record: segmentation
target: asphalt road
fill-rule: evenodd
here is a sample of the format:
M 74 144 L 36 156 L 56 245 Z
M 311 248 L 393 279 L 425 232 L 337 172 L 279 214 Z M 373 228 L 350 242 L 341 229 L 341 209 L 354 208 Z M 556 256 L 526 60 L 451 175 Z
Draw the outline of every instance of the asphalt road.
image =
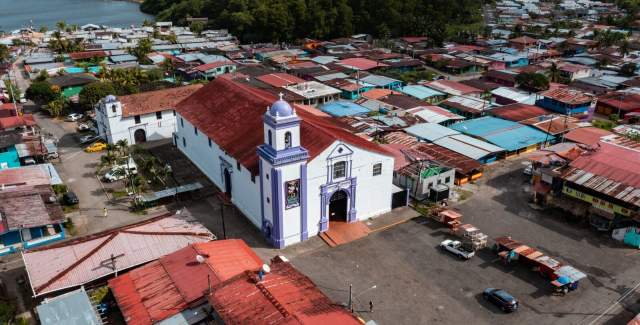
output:
M 314 280 L 324 292 L 337 302 L 346 303 L 348 299 L 348 286 L 352 282 L 356 299 L 355 308 L 364 319 L 373 319 L 380 324 L 623 324 L 640 311 L 639 295 L 633 292 L 619 305 L 606 309 L 637 284 L 640 266 L 638 253 L 582 225 L 568 223 L 560 213 L 534 210 L 528 206 L 528 186 L 522 174 L 522 161 L 508 161 L 491 166 L 472 197 L 457 207 L 464 213 L 466 222 L 476 225 L 491 238 L 508 235 L 574 266 L 588 274 L 589 278 L 582 281 L 579 289 L 563 297 L 552 296 L 549 282 L 523 266 L 504 266 L 490 249 L 481 250 L 470 261 L 462 261 L 437 249 L 439 243 L 450 236 L 443 227 L 431 220 L 419 218 L 357 241 L 332 249 L 322 246 L 291 258 L 293 264 Z M 521 300 L 521 309 L 512 314 L 505 314 L 481 298 L 481 292 L 488 287 L 499 287 L 505 289 Z M 374 305 L 374 313 L 369 313 L 368 306 L 370 299 Z M 375 289 L 364 291 L 375 285 Z

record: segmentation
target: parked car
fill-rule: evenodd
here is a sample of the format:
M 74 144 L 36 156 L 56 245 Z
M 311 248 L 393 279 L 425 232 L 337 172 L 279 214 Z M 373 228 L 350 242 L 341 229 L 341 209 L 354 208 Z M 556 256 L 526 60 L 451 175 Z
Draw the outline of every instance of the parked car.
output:
M 70 192 L 66 192 L 63 196 L 63 203 L 67 205 L 74 205 L 79 203 L 79 200 L 77 196 L 74 192 L 68 191 Z
M 113 182 L 118 180 L 123 179 L 130 175 L 134 175 L 137 174 L 137 166 L 133 159 L 129 158 L 128 164 L 124 164 L 113 166 L 103 177 L 104 181 L 109 182 Z
M 475 254 L 473 251 L 465 249 L 460 241 L 447 239 L 442 242 L 439 247 L 443 250 L 449 252 L 458 257 L 464 259 L 468 259 L 472 258 Z
M 516 298 L 515 298 L 504 290 L 500 289 L 490 288 L 486 288 L 483 293 L 483 298 L 487 300 L 500 308 L 503 312 L 513 312 L 517 310 L 519 304 Z
M 92 144 L 84 149 L 85 152 L 89 153 L 98 152 L 106 149 L 106 144 L 102 142 L 96 142 Z
M 100 139 L 100 137 L 94 134 L 88 134 L 90 135 L 86 135 L 79 138 L 81 144 L 85 144 L 93 142 L 99 139 Z
M 91 130 L 91 126 L 89 124 L 85 123 L 79 123 L 77 129 L 78 131 L 82 132 Z
M 523 174 L 527 176 L 532 176 L 533 172 L 533 167 L 532 165 L 528 165 L 523 171 Z
M 83 116 L 82 114 L 76 113 L 72 113 L 68 115 L 67 116 L 65 120 L 70 122 L 74 122 L 80 120 Z

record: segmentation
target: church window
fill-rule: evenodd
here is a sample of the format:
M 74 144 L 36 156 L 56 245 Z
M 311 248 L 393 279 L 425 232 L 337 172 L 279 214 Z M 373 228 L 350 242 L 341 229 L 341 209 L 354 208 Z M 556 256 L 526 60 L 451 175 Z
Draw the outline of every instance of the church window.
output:
M 333 164 L 333 178 L 335 179 L 342 178 L 346 176 L 346 162 L 344 161 L 340 161 Z
M 285 149 L 291 148 L 292 144 L 291 133 L 286 131 L 284 139 L 285 143 Z
M 162 113 L 163 112 L 160 111 L 156 112 L 156 118 L 157 120 L 161 120 L 162 118 Z
M 183 139 L 182 143 L 183 141 L 183 147 L 186 147 L 186 140 L 183 136 L 182 141 Z
M 198 135 L 198 131 L 197 127 L 194 126 L 194 134 L 197 135 Z
M 181 126 L 182 127 L 184 127 L 184 121 L 182 117 L 180 118 Z
M 140 124 L 141 122 L 141 120 L 140 115 L 138 115 L 134 116 L 135 125 L 136 124 Z
M 115 104 L 111 106 L 112 112 L 115 113 L 116 113 L 117 107 Z
M 209 147 L 212 147 L 212 141 L 209 137 L 208 139 L 208 143 Z
M 239 172 L 241 169 L 241 164 L 238 162 L 236 162 L 237 168 Z
M 381 175 L 382 171 L 382 165 L 381 163 L 377 163 L 373 165 L 373 176 Z
M 271 147 L 272 145 L 272 131 L 270 130 L 268 130 L 268 143 Z

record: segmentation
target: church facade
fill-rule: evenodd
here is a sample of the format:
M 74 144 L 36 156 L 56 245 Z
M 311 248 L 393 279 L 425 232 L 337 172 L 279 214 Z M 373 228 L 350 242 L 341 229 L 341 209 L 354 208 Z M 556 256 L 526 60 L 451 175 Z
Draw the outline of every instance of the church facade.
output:
M 328 117 L 315 114 L 309 108 L 293 107 L 287 102 L 261 90 L 224 78 L 218 78 L 179 104 L 177 108 L 177 130 L 174 136 L 174 144 L 225 193 L 243 214 L 247 216 L 273 246 L 281 248 L 307 239 L 329 229 L 331 222 L 353 222 L 373 217 L 391 210 L 393 164 L 393 157 L 376 144 L 352 134 Z

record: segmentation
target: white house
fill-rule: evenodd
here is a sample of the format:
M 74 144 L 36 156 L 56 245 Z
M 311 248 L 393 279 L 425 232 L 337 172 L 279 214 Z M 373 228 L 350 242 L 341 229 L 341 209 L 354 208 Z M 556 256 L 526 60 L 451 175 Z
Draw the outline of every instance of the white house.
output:
M 134 144 L 149 141 L 171 138 L 175 130 L 176 117 L 175 108 L 176 104 L 203 86 L 199 84 L 166 89 L 118 97 L 111 95 L 105 97 L 96 105 L 95 113 L 98 131 L 98 135 L 106 139 L 108 143 L 114 144 L 120 140 L 127 140 L 128 144 Z
M 178 148 L 221 189 L 226 193 L 237 207 L 263 234 L 272 245 L 281 248 L 307 239 L 329 229 L 331 222 L 355 222 L 390 211 L 392 203 L 392 182 L 394 162 L 392 155 L 376 144 L 354 135 L 330 117 L 311 112 L 303 106 L 290 106 L 285 100 L 276 100 L 271 93 L 232 80 L 228 77 L 219 77 L 180 103 L 176 108 L 178 121 L 174 141 Z

